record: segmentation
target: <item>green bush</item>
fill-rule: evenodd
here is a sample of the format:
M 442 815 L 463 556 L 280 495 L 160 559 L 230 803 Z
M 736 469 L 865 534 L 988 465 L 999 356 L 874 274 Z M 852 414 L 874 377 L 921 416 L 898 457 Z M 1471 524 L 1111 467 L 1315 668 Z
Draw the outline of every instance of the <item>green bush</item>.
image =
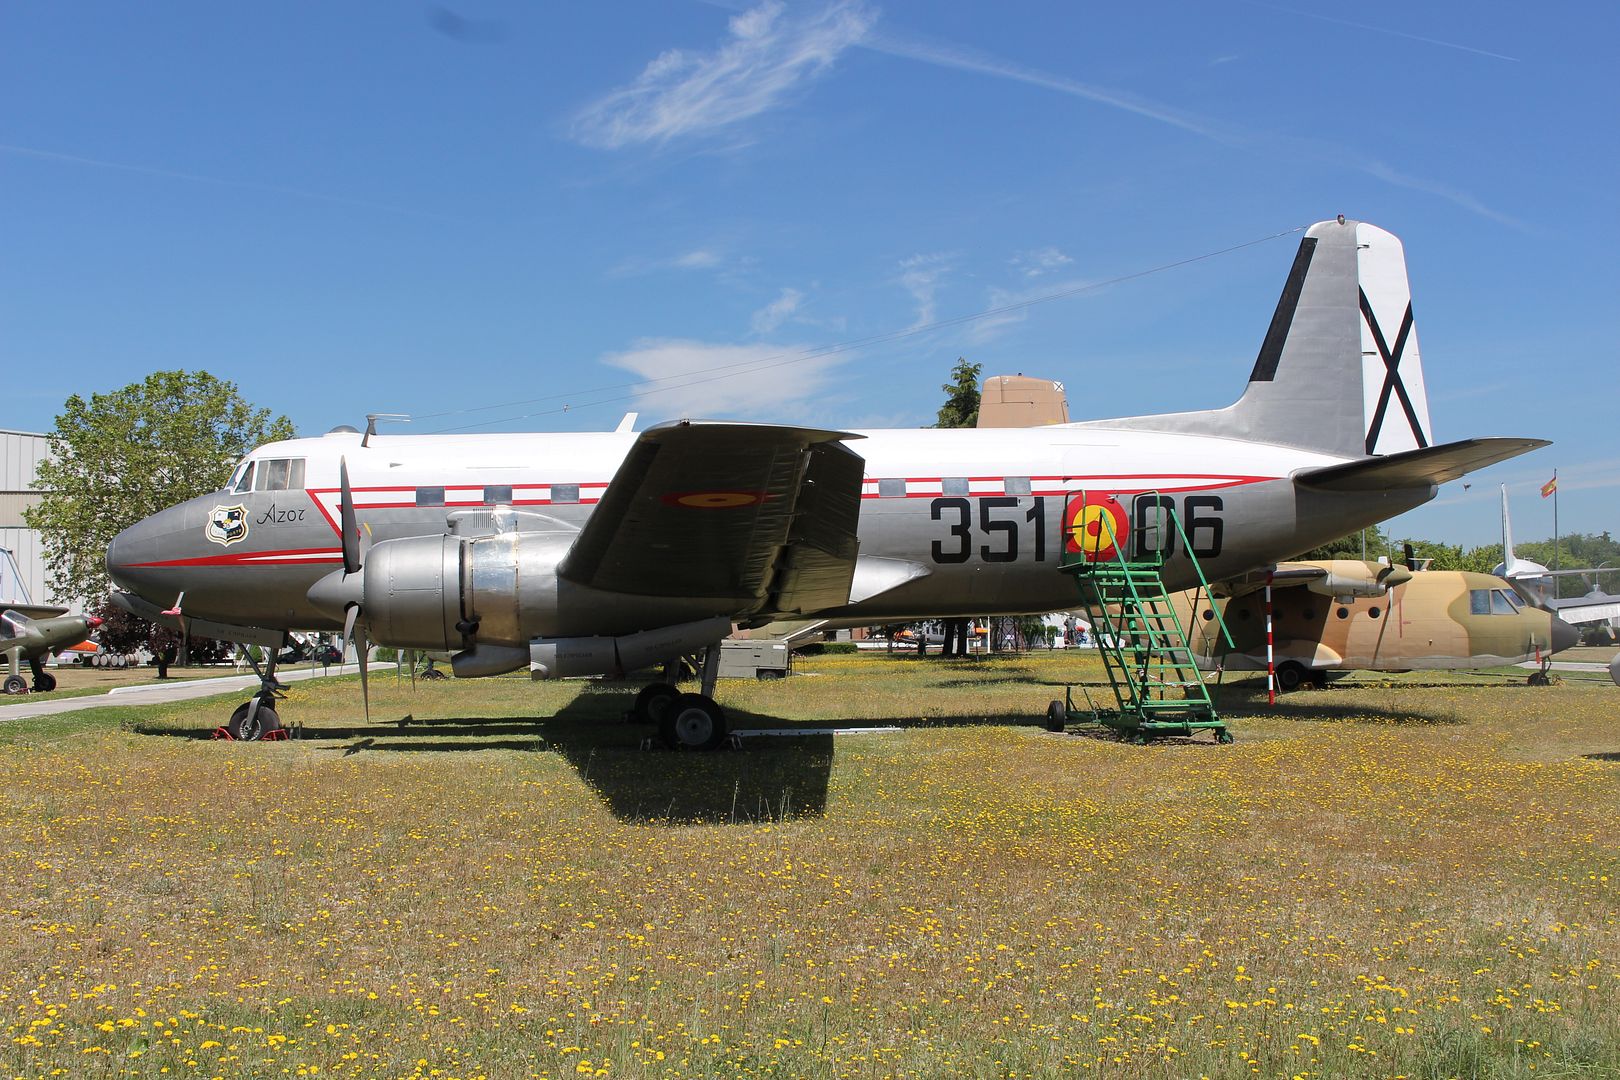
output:
M 846 641 L 828 641 L 826 642 L 813 642 L 800 648 L 798 652 L 803 655 L 834 655 L 853 654 L 858 652 L 858 647 L 854 642 Z

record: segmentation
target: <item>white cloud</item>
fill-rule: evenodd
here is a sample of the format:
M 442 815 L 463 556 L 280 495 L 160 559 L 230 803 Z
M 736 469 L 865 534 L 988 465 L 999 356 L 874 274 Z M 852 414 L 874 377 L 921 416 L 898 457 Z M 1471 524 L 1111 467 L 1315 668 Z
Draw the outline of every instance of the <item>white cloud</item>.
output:
M 1035 278 L 1057 270 L 1073 262 L 1071 258 L 1055 247 L 1050 247 L 1022 252 L 1015 255 L 1011 261 L 1013 266 L 1022 271 L 1025 277 Z
M 752 315 L 751 325 L 755 334 L 766 334 L 775 330 L 796 313 L 804 295 L 798 290 L 790 288 L 783 288 L 778 298 Z
M 628 350 L 603 356 L 603 363 L 632 372 L 644 380 L 635 390 L 659 415 L 697 417 L 778 415 L 795 406 L 807 403 L 826 392 L 833 372 L 850 355 L 815 355 L 816 350 L 796 345 L 728 344 L 679 339 L 640 339 Z
M 721 264 L 721 258 L 719 254 L 711 250 L 705 249 L 699 249 L 681 255 L 670 261 L 671 265 L 680 269 L 711 269 L 717 267 Z
M 1030 308 L 1060 296 L 1087 291 L 1096 287 L 1098 283 L 1082 279 L 1064 281 L 1045 281 L 1024 291 L 1017 291 L 994 287 L 988 291 L 985 314 L 973 320 L 967 331 L 969 342 L 981 344 L 997 338 L 1005 328 L 1026 321 Z M 1072 261 L 1065 257 L 1057 266 Z
M 917 254 L 901 261 L 899 282 L 913 297 L 917 306 L 917 314 L 911 329 L 926 326 L 936 321 L 936 292 L 944 276 L 950 270 L 953 257 L 947 253 Z
M 789 11 L 780 0 L 766 1 L 729 19 L 728 37 L 715 51 L 703 54 L 670 49 L 652 60 L 631 84 L 612 91 L 578 112 L 573 123 L 573 136 L 583 144 L 609 149 L 712 132 L 746 120 L 782 103 L 794 89 L 824 72 L 842 52 L 863 40 L 876 17 L 857 0 L 841 0 L 803 14 Z

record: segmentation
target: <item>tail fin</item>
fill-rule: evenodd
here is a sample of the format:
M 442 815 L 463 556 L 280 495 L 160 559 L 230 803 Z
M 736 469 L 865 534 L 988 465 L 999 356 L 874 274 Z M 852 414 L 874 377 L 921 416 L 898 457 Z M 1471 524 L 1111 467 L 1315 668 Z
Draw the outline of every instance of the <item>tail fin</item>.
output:
M 1511 530 L 1511 524 L 1506 487 L 1504 483 L 1500 488 L 1501 496 L 1502 530 L 1504 558 L 1503 564 L 1505 568 L 1510 568 L 1518 561 L 1513 549 Z
M 1312 225 L 1300 245 L 1241 400 L 1226 409 L 1130 419 L 1125 426 L 1253 439 L 1348 457 L 1388 454 L 1431 446 L 1432 432 L 1402 246 L 1397 236 L 1373 225 L 1341 218 Z

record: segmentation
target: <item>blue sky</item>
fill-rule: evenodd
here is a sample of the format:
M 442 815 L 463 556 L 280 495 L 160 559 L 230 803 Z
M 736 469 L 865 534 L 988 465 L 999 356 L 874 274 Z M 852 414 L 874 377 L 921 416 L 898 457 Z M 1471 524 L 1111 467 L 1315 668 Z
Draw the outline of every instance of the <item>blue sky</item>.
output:
M 0 352 L 10 372 L 0 427 L 47 430 L 67 393 L 113 389 L 162 367 L 207 368 L 313 434 L 377 411 L 413 414 L 413 430 L 602 429 L 633 408 L 645 423 L 678 415 L 733 416 L 851 427 L 929 424 L 955 357 L 1064 381 L 1076 419 L 1225 405 L 1239 394 L 1296 247 L 1292 235 L 1121 282 L 1115 280 L 1345 214 L 1385 226 L 1405 241 L 1437 439 L 1533 434 L 1558 445 L 1447 487 L 1436 502 L 1395 522 L 1394 532 L 1474 544 L 1497 537 L 1495 482 L 1511 485 L 1525 538 L 1551 533 L 1550 509 L 1535 489 L 1558 468 L 1564 530 L 1619 530 L 1620 445 L 1615 444 L 1617 304 L 1617 8 L 1610 5 L 1208 3 L 1172 5 L 829 3 L 559 5 L 460 0 L 450 4 L 8 4 L 0 15 L 7 62 L 0 66 Z M 930 326 L 1056 292 L 1070 295 L 998 316 Z M 669 379 L 721 368 L 728 378 Z

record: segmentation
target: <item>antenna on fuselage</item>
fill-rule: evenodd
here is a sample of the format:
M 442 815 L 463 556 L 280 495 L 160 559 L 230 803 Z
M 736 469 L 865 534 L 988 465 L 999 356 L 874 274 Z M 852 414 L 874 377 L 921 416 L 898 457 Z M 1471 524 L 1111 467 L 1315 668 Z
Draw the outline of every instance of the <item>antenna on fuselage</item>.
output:
M 367 414 L 367 424 L 361 445 L 369 448 L 369 440 L 376 432 L 376 425 L 379 420 L 393 422 L 406 423 L 411 422 L 411 417 L 407 414 Z

